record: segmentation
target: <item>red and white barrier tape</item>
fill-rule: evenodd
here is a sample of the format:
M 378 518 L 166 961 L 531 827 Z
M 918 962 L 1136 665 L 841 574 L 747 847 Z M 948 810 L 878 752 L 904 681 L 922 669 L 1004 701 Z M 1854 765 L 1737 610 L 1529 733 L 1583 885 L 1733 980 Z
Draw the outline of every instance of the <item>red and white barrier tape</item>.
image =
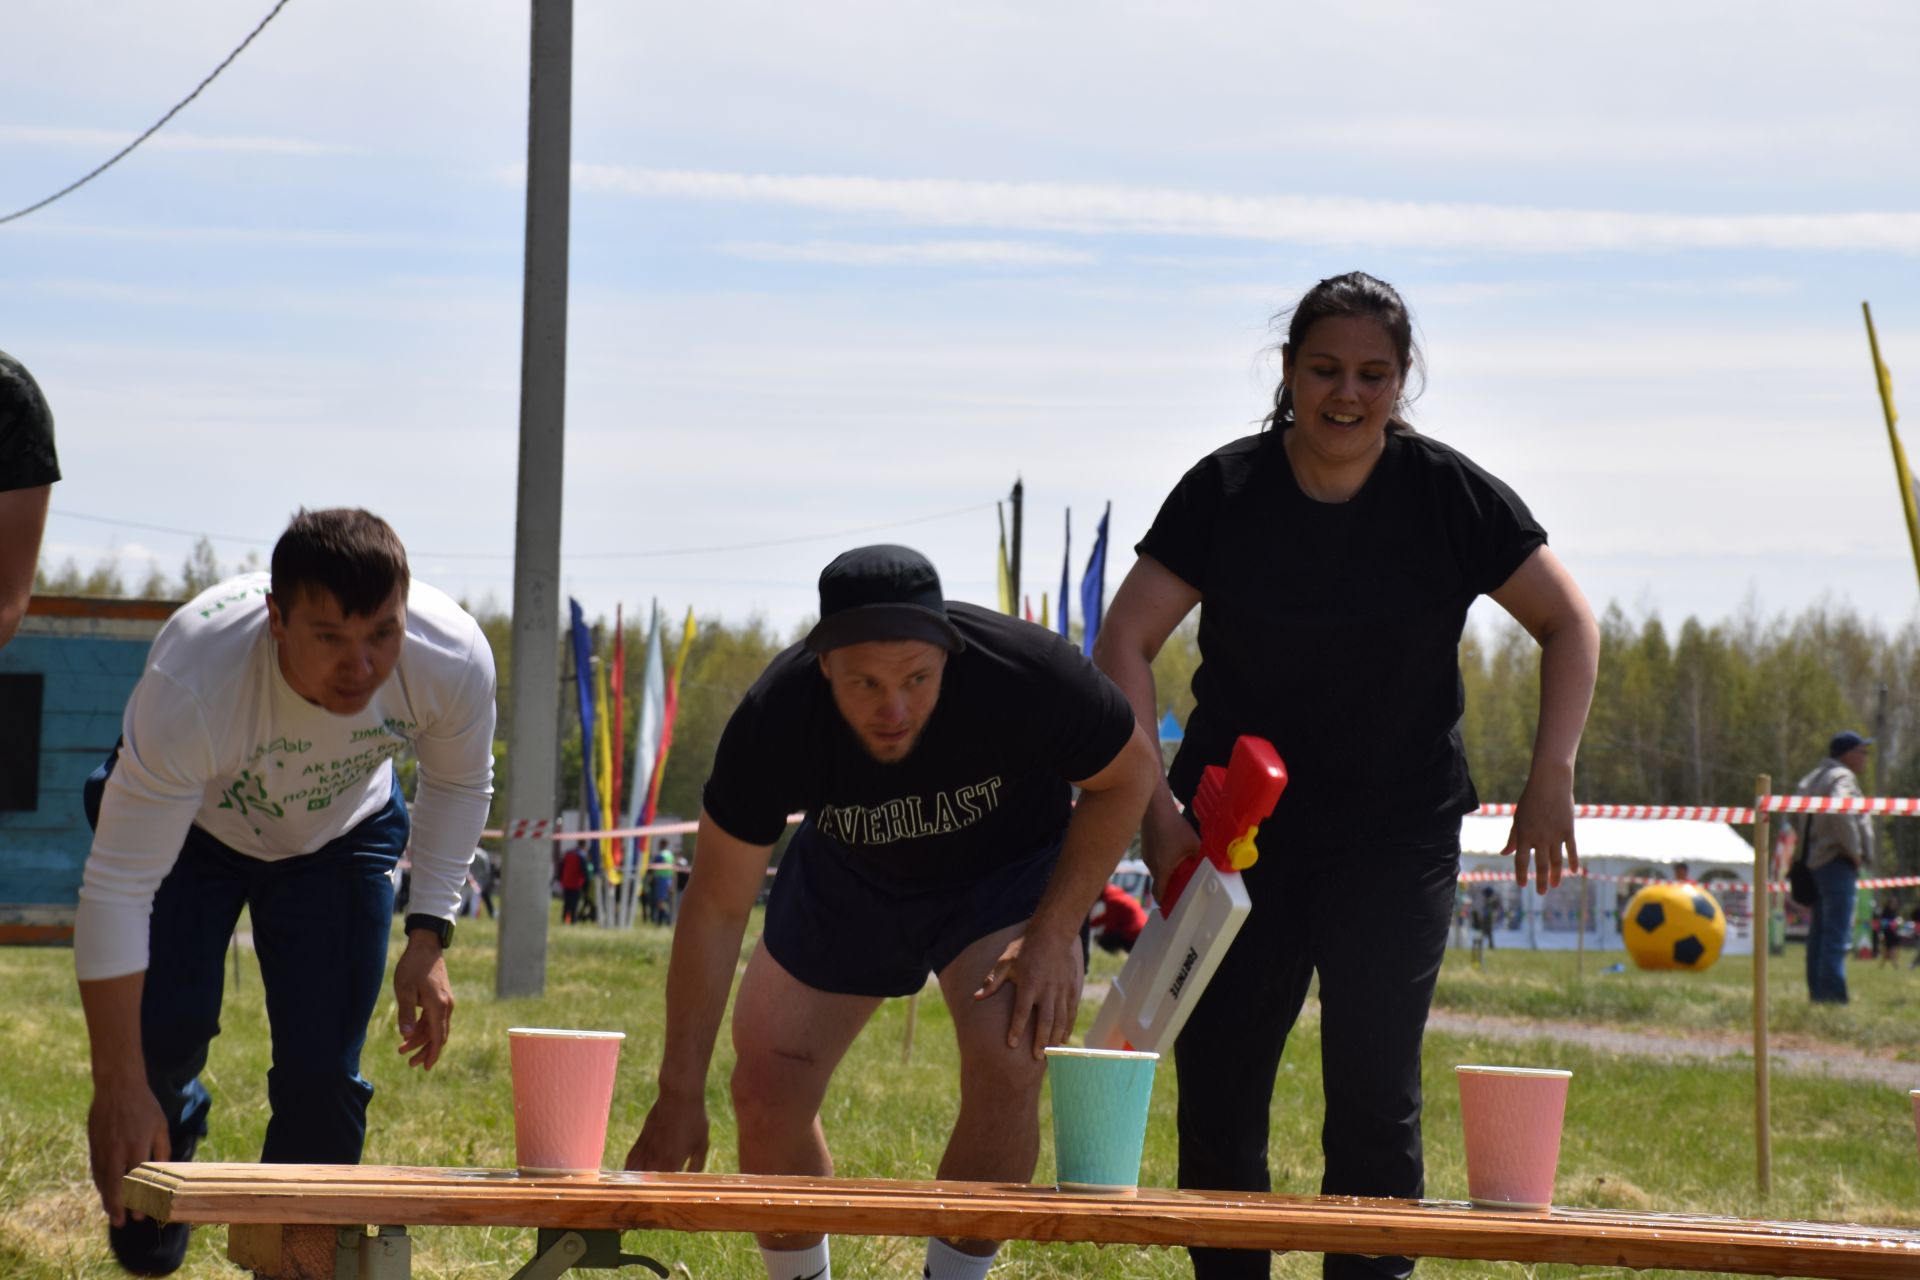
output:
M 1920 816 L 1920 798 L 1882 797 L 1864 797 L 1844 798 L 1794 795 L 1776 795 L 1762 798 L 1759 802 L 1760 809 L 1770 813 L 1875 814 L 1902 816 Z
M 1662 805 L 1582 804 L 1575 806 L 1575 818 L 1661 819 L 1751 824 L 1754 820 L 1754 810 L 1750 808 Z M 1475 812 L 1475 816 L 1512 816 L 1517 807 L 1514 803 L 1484 804 Z
M 482 830 L 481 838 L 528 839 L 542 839 L 554 841 L 575 841 L 691 833 L 698 829 L 697 821 L 658 823 L 623 828 L 587 831 L 574 831 L 561 829 L 561 819 L 525 819 L 507 822 L 503 828 Z M 796 813 L 788 816 L 787 823 L 791 825 L 800 821 L 805 815 Z
M 1616 876 L 1583 871 L 1568 871 L 1565 875 L 1601 882 L 1631 884 L 1664 883 L 1685 883 L 1714 892 L 1744 893 L 1750 890 L 1744 881 L 1720 880 L 1705 882 L 1696 880 L 1670 881 L 1644 876 Z M 1865 890 L 1920 887 L 1920 876 L 1862 878 L 1856 882 L 1856 888 Z M 1513 873 L 1506 871 L 1474 871 L 1462 873 L 1458 878 L 1461 883 L 1486 883 L 1513 882 Z M 1773 882 L 1770 887 L 1775 894 L 1788 892 L 1785 882 Z

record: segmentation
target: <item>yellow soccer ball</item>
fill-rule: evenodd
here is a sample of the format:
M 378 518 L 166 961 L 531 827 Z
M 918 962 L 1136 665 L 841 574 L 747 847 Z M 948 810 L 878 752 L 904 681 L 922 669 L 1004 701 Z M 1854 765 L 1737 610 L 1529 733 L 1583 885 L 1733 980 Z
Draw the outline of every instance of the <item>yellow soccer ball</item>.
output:
M 1714 896 L 1695 885 L 1679 883 L 1652 883 L 1640 889 L 1628 903 L 1623 921 L 1624 944 L 1638 967 L 1649 970 L 1672 969 L 1702 971 L 1711 967 L 1720 956 L 1726 935 L 1726 917 Z

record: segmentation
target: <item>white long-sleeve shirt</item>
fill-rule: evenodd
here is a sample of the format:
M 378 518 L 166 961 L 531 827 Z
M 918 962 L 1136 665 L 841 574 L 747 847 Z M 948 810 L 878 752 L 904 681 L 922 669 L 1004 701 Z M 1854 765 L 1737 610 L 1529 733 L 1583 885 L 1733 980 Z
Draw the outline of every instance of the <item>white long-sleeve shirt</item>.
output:
M 419 761 L 412 815 L 412 910 L 451 919 L 491 798 L 496 673 L 490 648 L 477 622 L 446 594 L 414 580 L 407 601 L 405 634 L 396 667 L 363 710 L 337 716 L 294 693 L 281 670 L 267 615 L 268 574 L 255 572 L 211 587 L 174 614 L 158 633 L 125 712 L 119 757 L 102 797 L 98 826 L 83 875 L 75 924 L 76 969 L 84 981 L 144 971 L 148 963 L 148 919 L 156 890 L 173 865 L 193 824 L 242 855 L 272 862 L 313 852 L 386 806 L 391 798 L 393 758 L 411 747 Z

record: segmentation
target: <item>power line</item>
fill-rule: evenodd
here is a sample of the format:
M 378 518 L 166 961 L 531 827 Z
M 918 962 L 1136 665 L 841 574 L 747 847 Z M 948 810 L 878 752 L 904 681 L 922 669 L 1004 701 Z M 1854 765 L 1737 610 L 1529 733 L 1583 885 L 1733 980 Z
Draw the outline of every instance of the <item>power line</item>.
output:
M 984 511 L 993 503 L 978 503 L 913 518 L 827 532 L 740 543 L 622 552 L 577 553 L 563 557 L 569 561 L 647 559 L 753 550 L 837 539 L 868 533 L 902 528 Z M 222 534 L 52 508 L 51 515 L 111 526 L 257 546 L 271 546 L 274 540 Z M 409 557 L 419 560 L 512 560 L 512 553 L 411 551 Z
M 287 4 L 289 0 L 278 0 L 273 8 L 236 48 L 209 73 L 189 95 L 171 108 L 159 120 L 112 157 L 79 179 L 49 196 L 15 212 L 0 217 L 0 224 L 10 222 L 47 206 L 89 182 L 129 154 L 166 124 L 181 110 L 190 103 L 235 60 Z

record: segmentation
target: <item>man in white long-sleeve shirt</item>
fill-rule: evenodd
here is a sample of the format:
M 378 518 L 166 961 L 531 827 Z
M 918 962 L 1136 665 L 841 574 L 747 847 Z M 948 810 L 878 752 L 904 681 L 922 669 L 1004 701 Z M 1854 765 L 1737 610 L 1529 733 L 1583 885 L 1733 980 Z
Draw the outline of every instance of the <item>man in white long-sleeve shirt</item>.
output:
M 447 1043 L 453 1000 L 442 953 L 492 792 L 495 668 L 479 625 L 447 595 L 410 579 L 404 548 L 387 523 L 360 509 L 300 511 L 274 549 L 270 571 L 222 582 L 188 603 L 162 627 L 126 710 L 121 743 L 85 788 L 95 836 L 83 878 L 75 930 L 76 969 L 90 1037 L 94 1092 L 88 1122 L 92 1164 L 117 1258 L 136 1274 L 168 1274 L 185 1255 L 187 1228 L 131 1217 L 121 1205 L 121 1176 L 141 1160 L 187 1159 L 207 1130 L 208 1092 L 198 1079 L 218 1027 L 225 950 L 243 906 L 249 910 L 273 1037 L 263 1161 L 357 1163 L 372 1089 L 358 1065 L 384 973 L 393 906 L 391 871 L 411 838 L 413 886 L 405 950 L 393 972 L 402 1054 L 430 1069 Z M 412 817 L 398 788 L 394 758 L 411 749 L 419 764 Z

